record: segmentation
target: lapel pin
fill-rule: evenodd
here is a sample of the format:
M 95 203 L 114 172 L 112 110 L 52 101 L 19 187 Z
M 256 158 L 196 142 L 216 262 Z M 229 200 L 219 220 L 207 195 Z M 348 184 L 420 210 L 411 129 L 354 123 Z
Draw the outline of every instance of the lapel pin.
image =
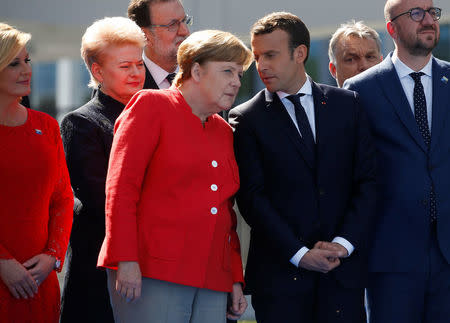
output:
M 442 82 L 446 84 L 448 83 L 448 78 L 445 76 L 444 75 L 441 79 Z
M 39 129 L 35 129 L 35 133 L 39 135 L 42 135 L 42 131 Z

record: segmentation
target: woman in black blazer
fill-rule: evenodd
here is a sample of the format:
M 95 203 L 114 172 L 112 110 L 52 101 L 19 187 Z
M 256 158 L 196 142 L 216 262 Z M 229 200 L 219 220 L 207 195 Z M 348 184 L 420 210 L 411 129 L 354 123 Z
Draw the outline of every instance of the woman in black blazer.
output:
M 128 18 L 114 17 L 97 21 L 87 29 L 82 39 L 81 54 L 92 78 L 89 86 L 98 89 L 92 99 L 83 106 L 65 116 L 61 125 L 61 130 L 68 167 L 75 198 L 73 227 L 70 239 L 71 251 L 68 256 L 68 268 L 64 284 L 61 314 L 61 323 L 76 322 L 114 322 L 108 294 L 106 273 L 96 267 L 98 254 L 105 235 L 105 185 L 109 156 L 113 138 L 114 123 L 132 96 L 144 86 L 145 70 L 142 58 L 145 37 L 139 27 Z

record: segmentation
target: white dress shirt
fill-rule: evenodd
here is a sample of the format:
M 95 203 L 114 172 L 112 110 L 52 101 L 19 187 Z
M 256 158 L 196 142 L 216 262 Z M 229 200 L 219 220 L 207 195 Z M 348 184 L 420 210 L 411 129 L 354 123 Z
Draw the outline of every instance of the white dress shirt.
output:
M 149 71 L 154 80 L 159 88 L 160 89 L 166 89 L 170 87 L 170 83 L 169 82 L 166 78 L 169 73 L 170 75 L 170 73 L 166 71 L 147 57 L 144 52 L 142 56 L 143 58 L 144 63 Z M 178 66 L 175 71 L 175 73 L 178 72 Z
M 300 97 L 300 102 L 305 110 L 315 141 L 316 139 L 315 118 L 314 109 L 314 102 L 312 92 L 312 86 L 309 77 L 307 77 L 306 81 L 297 94 L 301 93 L 305 94 Z M 277 94 L 289 114 L 292 121 L 301 135 L 296 119 L 295 114 L 295 109 L 293 103 L 286 97 L 290 95 L 282 91 L 278 91 Z M 336 237 L 331 241 L 338 243 L 344 247 L 347 251 L 349 257 L 354 250 L 354 246 L 350 242 L 344 238 L 340 237 Z M 300 262 L 302 258 L 310 249 L 306 247 L 302 247 L 290 260 L 292 264 L 298 267 Z
M 415 83 L 409 73 L 416 72 L 406 65 L 400 60 L 395 51 L 394 52 L 391 59 L 399 78 L 403 89 L 410 106 L 411 110 L 414 116 L 414 102 L 413 95 Z M 424 90 L 426 100 L 427 118 L 429 128 L 431 134 L 432 116 L 432 61 L 431 56 L 429 62 L 418 72 L 422 72 L 426 75 L 421 75 L 421 80 Z

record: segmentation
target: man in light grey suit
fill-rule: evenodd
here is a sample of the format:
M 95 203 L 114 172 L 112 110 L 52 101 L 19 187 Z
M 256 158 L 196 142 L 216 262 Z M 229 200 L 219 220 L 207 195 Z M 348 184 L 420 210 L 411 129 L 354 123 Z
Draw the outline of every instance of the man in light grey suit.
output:
M 434 58 L 432 52 L 439 40 L 439 20 L 442 10 L 434 6 L 432 0 L 388 0 L 384 6 L 388 32 L 395 42 L 395 50 L 381 63 L 345 82 L 344 87 L 359 92 L 362 104 L 368 115 L 376 142 L 377 156 L 377 179 L 378 193 L 377 220 L 371 240 L 368 295 L 370 323 L 438 323 L 450 322 L 450 211 L 450 63 Z

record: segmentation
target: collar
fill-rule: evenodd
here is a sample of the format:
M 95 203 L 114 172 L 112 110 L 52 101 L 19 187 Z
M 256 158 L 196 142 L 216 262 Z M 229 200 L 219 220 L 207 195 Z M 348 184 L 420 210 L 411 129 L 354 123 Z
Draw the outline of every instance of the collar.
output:
M 145 52 L 142 53 L 143 60 L 149 71 L 155 82 L 158 86 L 164 81 L 169 73 L 158 65 L 149 59 L 145 54 Z M 177 73 L 179 69 L 177 65 L 177 67 L 175 71 L 175 73 Z
M 310 79 L 310 78 L 307 74 L 306 80 L 302 87 L 300 89 L 296 94 L 302 93 L 306 95 L 312 95 L 312 85 Z M 266 87 L 265 92 L 266 102 L 272 102 L 274 93 L 269 92 Z M 281 100 L 285 98 L 291 94 L 286 93 L 282 91 L 277 91 L 276 93 L 280 99 Z
M 404 78 L 405 77 L 410 75 L 408 74 L 415 72 L 414 70 L 413 70 L 401 61 L 396 52 L 394 51 L 391 58 L 393 64 L 397 72 L 400 79 Z M 427 76 L 431 77 L 432 73 L 432 57 L 434 56 L 431 56 L 428 62 L 419 72 L 423 72 Z
M 104 93 L 100 90 L 97 90 L 95 95 L 94 98 L 96 98 L 101 105 L 109 110 L 108 111 L 121 113 L 125 106 L 124 104 L 116 100 L 108 95 Z

